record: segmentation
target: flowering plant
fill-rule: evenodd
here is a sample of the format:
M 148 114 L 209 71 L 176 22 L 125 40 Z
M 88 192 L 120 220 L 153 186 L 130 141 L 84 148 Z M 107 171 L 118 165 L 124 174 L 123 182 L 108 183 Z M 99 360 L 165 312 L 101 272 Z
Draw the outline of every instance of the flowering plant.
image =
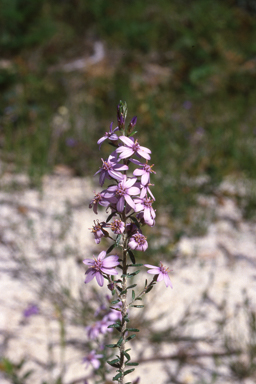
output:
M 111 301 L 110 312 L 100 321 L 88 328 L 88 337 L 96 340 L 98 336 L 114 329 L 119 332 L 119 338 L 115 343 L 105 345 L 109 348 L 118 349 L 119 353 L 115 359 L 106 361 L 110 365 L 118 370 L 113 380 L 123 384 L 125 376 L 135 370 L 133 366 L 139 365 L 135 362 L 131 362 L 131 358 L 126 347 L 126 343 L 135 337 L 134 331 L 139 333 L 138 329 L 128 327 L 129 319 L 128 312 L 129 308 L 143 308 L 139 303 L 144 295 L 150 291 L 156 282 L 164 280 L 167 287 L 172 287 L 170 279 L 168 275 L 169 269 L 161 263 L 159 267 L 146 264 L 145 267 L 149 268 L 148 273 L 153 275 L 153 279 L 149 284 L 146 279 L 144 287 L 140 292 L 136 293 L 134 289 L 138 284 L 129 284 L 129 280 L 139 273 L 140 269 L 133 270 L 143 265 L 137 264 L 133 250 L 146 252 L 148 245 L 147 238 L 141 233 L 144 225 L 154 226 L 156 214 L 152 205 L 155 199 L 149 187 L 154 186 L 150 182 L 150 175 L 156 173 L 148 163 L 151 158 L 151 150 L 141 145 L 134 138 L 134 128 L 137 122 L 137 116 L 133 118 L 126 129 L 125 123 L 127 115 L 127 104 L 120 102 L 117 109 L 117 116 L 118 126 L 113 129 L 113 122 L 110 126 L 110 131 L 98 140 L 99 147 L 107 140 L 115 149 L 109 156 L 107 160 L 102 159 L 102 165 L 95 175 L 99 173 L 99 183 L 102 188 L 107 178 L 111 183 L 108 187 L 95 195 L 89 206 L 97 214 L 99 205 L 106 207 L 109 214 L 105 222 L 95 222 L 91 230 L 98 245 L 103 237 L 112 240 L 112 245 L 105 251 L 100 252 L 97 258 L 87 259 L 83 261 L 89 267 L 86 272 L 85 284 L 89 283 L 94 277 L 101 288 L 106 279 L 114 300 Z M 104 355 L 98 354 L 93 349 L 83 361 L 89 363 L 96 369 L 100 367 L 99 359 Z M 121 249 L 120 255 L 110 253 L 116 248 Z M 117 268 L 121 270 L 121 275 L 119 278 Z M 118 137 L 117 132 L 122 132 Z M 136 169 L 131 171 L 131 166 Z

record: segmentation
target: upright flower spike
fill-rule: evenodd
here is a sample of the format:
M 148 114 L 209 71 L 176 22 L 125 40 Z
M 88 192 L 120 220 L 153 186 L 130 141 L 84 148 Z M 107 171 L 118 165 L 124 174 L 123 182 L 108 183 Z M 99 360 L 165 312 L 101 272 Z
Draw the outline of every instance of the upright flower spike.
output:
M 107 286 L 113 296 L 106 301 L 116 306 L 111 308 L 112 312 L 106 313 L 107 309 L 104 305 L 100 307 L 102 318 L 87 329 L 88 339 L 95 341 L 102 340 L 103 335 L 110 332 L 115 328 L 119 331 L 120 335 L 117 344 L 107 344 L 106 347 L 119 349 L 119 357 L 107 363 L 117 369 L 117 373 L 113 378 L 114 382 L 124 383 L 126 375 L 134 369 L 126 370 L 127 366 L 132 365 L 129 355 L 124 353 L 126 341 L 132 339 L 133 335 L 128 336 L 130 331 L 136 333 L 137 329 L 127 327 L 129 319 L 129 307 L 143 307 L 134 300 L 139 300 L 152 289 L 156 281 L 164 280 L 167 287 L 172 285 L 168 275 L 169 270 L 161 264 L 157 267 L 146 264 L 149 269 L 148 273 L 154 275 L 150 283 L 145 282 L 144 290 L 136 293 L 136 289 L 132 291 L 128 289 L 134 287 L 138 284 L 129 286 L 129 278 L 135 276 L 138 271 L 131 273 L 131 267 L 137 265 L 133 250 L 146 251 L 148 247 L 147 239 L 142 233 L 143 224 L 147 224 L 151 226 L 155 224 L 155 211 L 152 206 L 155 199 L 150 189 L 153 185 L 150 181 L 151 174 L 156 173 L 152 169 L 153 165 L 149 165 L 151 150 L 140 145 L 134 135 L 133 130 L 138 120 L 135 115 L 126 128 L 127 105 L 121 101 L 117 108 L 118 127 L 113 130 L 113 122 L 110 126 L 110 131 L 98 140 L 99 147 L 108 138 L 116 148 L 106 160 L 102 159 L 102 165 L 96 173 L 99 177 L 99 182 L 102 187 L 106 180 L 112 180 L 107 188 L 95 195 L 89 205 L 96 214 L 99 205 L 107 208 L 108 217 L 106 223 L 97 221 L 92 229 L 96 243 L 99 243 L 102 237 L 106 237 L 108 242 L 114 241 L 108 248 L 108 252 L 117 248 L 120 252 L 120 259 L 117 255 L 107 256 L 107 252 L 103 251 L 96 257 L 92 259 L 86 259 L 82 262 L 89 267 L 86 273 L 85 283 L 89 282 L 95 277 L 100 286 L 104 286 L 104 279 L 108 280 Z M 99 368 L 98 355 L 94 352 L 85 358 L 85 362 Z M 117 267 L 121 270 L 121 276 L 117 277 Z M 129 169 L 130 163 L 133 167 L 133 173 Z M 117 146 L 119 138 L 122 144 Z M 107 231 L 105 229 L 111 229 L 112 233 Z M 107 352 L 103 355 L 108 356 Z
M 117 255 L 113 255 L 108 257 L 106 257 L 106 253 L 107 252 L 103 251 L 99 254 L 97 260 L 94 256 L 94 259 L 87 259 L 83 260 L 83 263 L 89 266 L 89 268 L 86 272 L 87 278 L 86 276 L 85 283 L 89 283 L 95 276 L 99 285 L 102 287 L 104 283 L 104 280 L 103 275 L 117 275 L 118 273 L 115 269 L 116 266 L 119 265 L 119 260 L 118 262 L 119 257 Z

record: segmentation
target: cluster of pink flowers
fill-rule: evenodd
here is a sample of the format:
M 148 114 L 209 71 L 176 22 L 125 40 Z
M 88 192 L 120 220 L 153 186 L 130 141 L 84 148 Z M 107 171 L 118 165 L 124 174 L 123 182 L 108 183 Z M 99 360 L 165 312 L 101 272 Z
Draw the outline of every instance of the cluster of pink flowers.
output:
M 109 186 L 99 193 L 96 193 L 89 206 L 97 213 L 98 204 L 110 209 L 117 214 L 125 211 L 127 215 L 131 210 L 137 213 L 138 220 L 143 219 L 143 223 L 153 226 L 155 223 L 155 211 L 152 207 L 152 204 L 155 199 L 150 189 L 150 175 L 156 172 L 152 170 L 153 165 L 147 164 L 150 159 L 151 150 L 139 144 L 133 137 L 129 137 L 122 135 L 118 137 L 116 133 L 112 133 L 120 129 L 117 127 L 112 131 L 113 122 L 110 126 L 110 132 L 106 132 L 104 136 L 97 141 L 100 146 L 107 138 L 116 148 L 105 161 L 102 159 L 102 165 L 95 175 L 99 173 L 99 183 L 102 187 L 107 179 L 112 180 L 115 184 Z M 133 177 L 127 176 L 127 172 L 131 163 L 139 167 L 133 171 Z M 129 125 L 135 126 L 137 119 L 135 116 Z M 95 241 L 102 237 L 103 232 L 95 236 Z M 132 157 L 137 155 L 137 159 Z M 146 163 L 141 162 L 145 159 Z M 120 140 L 122 145 L 118 144 Z M 124 162 L 120 163 L 121 159 Z
M 116 148 L 109 156 L 106 160 L 102 159 L 102 165 L 94 175 L 99 175 L 99 183 L 102 187 L 106 180 L 110 180 L 113 183 L 100 192 L 95 193 L 94 197 L 88 206 L 93 209 L 94 213 L 98 214 L 98 205 L 105 207 L 111 214 L 112 222 L 104 222 L 94 221 L 94 226 L 91 228 L 96 244 L 99 244 L 102 238 L 107 237 L 112 238 L 108 231 L 109 229 L 116 235 L 127 234 L 129 238 L 128 246 L 130 250 L 145 251 L 148 247 L 147 238 L 141 233 L 141 225 L 155 226 L 155 222 L 156 212 L 152 205 L 156 199 L 149 188 L 154 185 L 150 183 L 151 174 L 157 173 L 153 170 L 153 164 L 149 164 L 151 157 L 151 150 L 139 144 L 137 139 L 135 140 L 133 136 L 117 135 L 118 130 L 124 132 L 125 120 L 124 116 L 120 111 L 120 106 L 118 106 L 118 126 L 113 129 L 113 123 L 110 124 L 110 130 L 102 137 L 97 142 L 100 149 L 103 142 L 107 141 Z M 104 251 L 99 254 L 98 258 L 84 260 L 84 264 L 88 265 L 89 269 L 87 270 L 85 283 L 90 282 L 95 276 L 99 285 L 103 287 L 104 278 L 108 278 L 108 275 L 116 275 L 118 271 L 114 270 L 119 263 L 117 254 L 108 256 Z M 128 126 L 131 133 L 137 122 L 137 118 L 135 115 Z M 136 218 L 136 223 L 129 219 L 133 214 Z M 169 279 L 167 271 L 165 282 Z M 136 169 L 130 170 L 131 165 Z M 171 286 L 170 281 L 167 286 Z

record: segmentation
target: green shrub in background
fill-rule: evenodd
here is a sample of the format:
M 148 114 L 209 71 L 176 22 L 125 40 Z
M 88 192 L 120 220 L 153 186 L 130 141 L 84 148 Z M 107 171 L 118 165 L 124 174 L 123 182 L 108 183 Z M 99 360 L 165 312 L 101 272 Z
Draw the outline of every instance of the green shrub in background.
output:
M 1 0 L 0 5 L 0 47 L 2 52 L 7 54 L 18 51 L 24 48 L 28 48 L 36 44 L 40 44 L 49 38 L 54 32 L 53 24 L 51 20 L 51 15 L 48 10 L 47 3 L 43 0 Z
M 201 0 L 187 1 L 177 0 L 173 1 L 161 0 L 157 2 L 137 0 L 128 1 L 78 0 L 38 1 L 0 0 L 1 10 L 1 28 L 0 47 L 3 54 L 0 63 L 0 84 L 1 90 L 0 107 L 1 129 L 0 142 L 2 159 L 14 161 L 18 170 L 27 170 L 34 183 L 58 164 L 65 164 L 72 168 L 77 175 L 86 175 L 99 166 L 95 157 L 95 140 L 111 123 L 113 105 L 123 98 L 138 117 L 143 144 L 151 146 L 159 164 L 157 199 L 160 206 L 165 205 L 173 220 L 177 237 L 191 230 L 198 193 L 213 194 L 224 177 L 228 176 L 256 178 L 255 134 L 256 72 L 255 56 L 256 50 L 256 15 L 248 12 L 249 2 L 244 5 L 237 1 L 219 1 Z M 61 66 L 68 61 L 92 54 L 95 40 L 102 40 L 105 44 L 108 63 L 95 75 L 88 71 L 67 73 L 62 71 Z M 204 175 L 204 182 L 197 184 L 190 181 Z M 246 212 L 250 211 L 251 204 L 243 203 Z

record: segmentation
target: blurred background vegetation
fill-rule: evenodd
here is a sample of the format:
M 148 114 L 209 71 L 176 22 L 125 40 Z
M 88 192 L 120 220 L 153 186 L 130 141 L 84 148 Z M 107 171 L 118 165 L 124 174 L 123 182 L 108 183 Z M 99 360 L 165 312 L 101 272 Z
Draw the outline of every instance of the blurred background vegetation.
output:
M 214 218 L 214 211 L 209 213 L 206 196 L 219 203 L 227 196 L 232 197 L 241 210 L 245 219 L 255 220 L 256 194 L 253 182 L 256 178 L 256 6 L 255 0 L 115 0 L 0 0 L 0 174 L 21 172 L 29 175 L 31 188 L 40 188 L 43 175 L 66 171 L 69 175 L 92 177 L 100 165 L 100 157 L 109 155 L 109 147 L 105 144 L 99 153 L 96 142 L 108 128 L 112 120 L 116 124 L 116 107 L 120 99 L 128 102 L 128 119 L 138 115 L 138 137 L 141 144 L 150 147 L 157 174 L 154 178 L 157 214 L 157 224 L 150 232 L 151 246 L 146 256 L 156 259 L 166 252 L 168 262 L 175 253 L 173 245 L 184 235 L 201 235 Z M 70 299 L 68 290 L 64 290 L 62 295 L 46 281 L 45 286 L 51 288 L 48 296 L 59 309 L 74 306 L 74 320 L 82 319 L 82 326 L 94 317 L 87 301 Z M 248 310 L 251 335 L 248 356 L 248 369 L 243 360 L 232 360 L 231 369 L 239 381 L 256 371 L 255 356 L 256 313 Z M 169 327 L 165 333 L 155 333 L 149 328 L 152 344 L 164 340 L 182 342 L 188 314 L 173 330 Z M 7 359 L 2 364 L 14 383 L 22 384 L 26 381 L 18 375 L 24 360 L 15 365 Z M 222 307 L 215 305 L 223 317 L 218 326 L 223 328 L 226 314 Z M 60 221 L 67 225 L 70 211 Z M 209 299 L 206 291 L 199 306 Z M 223 336 L 228 352 L 233 349 Z M 229 188 L 219 188 L 228 179 Z M 177 328 L 183 337 L 175 337 Z M 184 362 L 184 355 L 180 354 L 181 367 Z M 230 188 L 237 183 L 244 188 Z M 32 274 L 25 264 L 26 274 Z M 55 258 L 49 251 L 48 258 Z M 62 313 L 59 320 L 62 327 Z M 60 244 L 61 236 L 56 241 Z
M 120 99 L 127 101 L 131 119 L 134 115 L 138 116 L 139 139 L 141 143 L 151 148 L 156 172 L 154 192 L 157 198 L 156 205 L 160 213 L 163 206 L 174 243 L 183 234 L 201 234 L 207 225 L 207 219 L 203 212 L 195 213 L 199 193 L 219 197 L 218 187 L 224 179 L 255 179 L 256 175 L 256 8 L 255 1 L 243 0 L 157 0 L 121 0 L 54 0 L 0 0 L 0 88 L 0 155 L 4 165 L 2 172 L 25 172 L 29 174 L 32 186 L 38 187 L 43 174 L 54 172 L 61 165 L 75 175 L 91 177 L 99 166 L 99 154 L 96 142 L 112 121 L 116 121 L 116 106 Z M 234 195 L 246 218 L 252 218 L 255 210 L 255 192 L 251 188 L 246 197 Z M 89 58 L 95 55 L 95 45 L 99 42 L 103 43 L 104 53 L 102 59 L 94 63 Z M 75 64 L 77 59 L 84 59 L 85 65 L 77 71 Z M 107 146 L 103 146 L 103 157 L 109 152 Z

